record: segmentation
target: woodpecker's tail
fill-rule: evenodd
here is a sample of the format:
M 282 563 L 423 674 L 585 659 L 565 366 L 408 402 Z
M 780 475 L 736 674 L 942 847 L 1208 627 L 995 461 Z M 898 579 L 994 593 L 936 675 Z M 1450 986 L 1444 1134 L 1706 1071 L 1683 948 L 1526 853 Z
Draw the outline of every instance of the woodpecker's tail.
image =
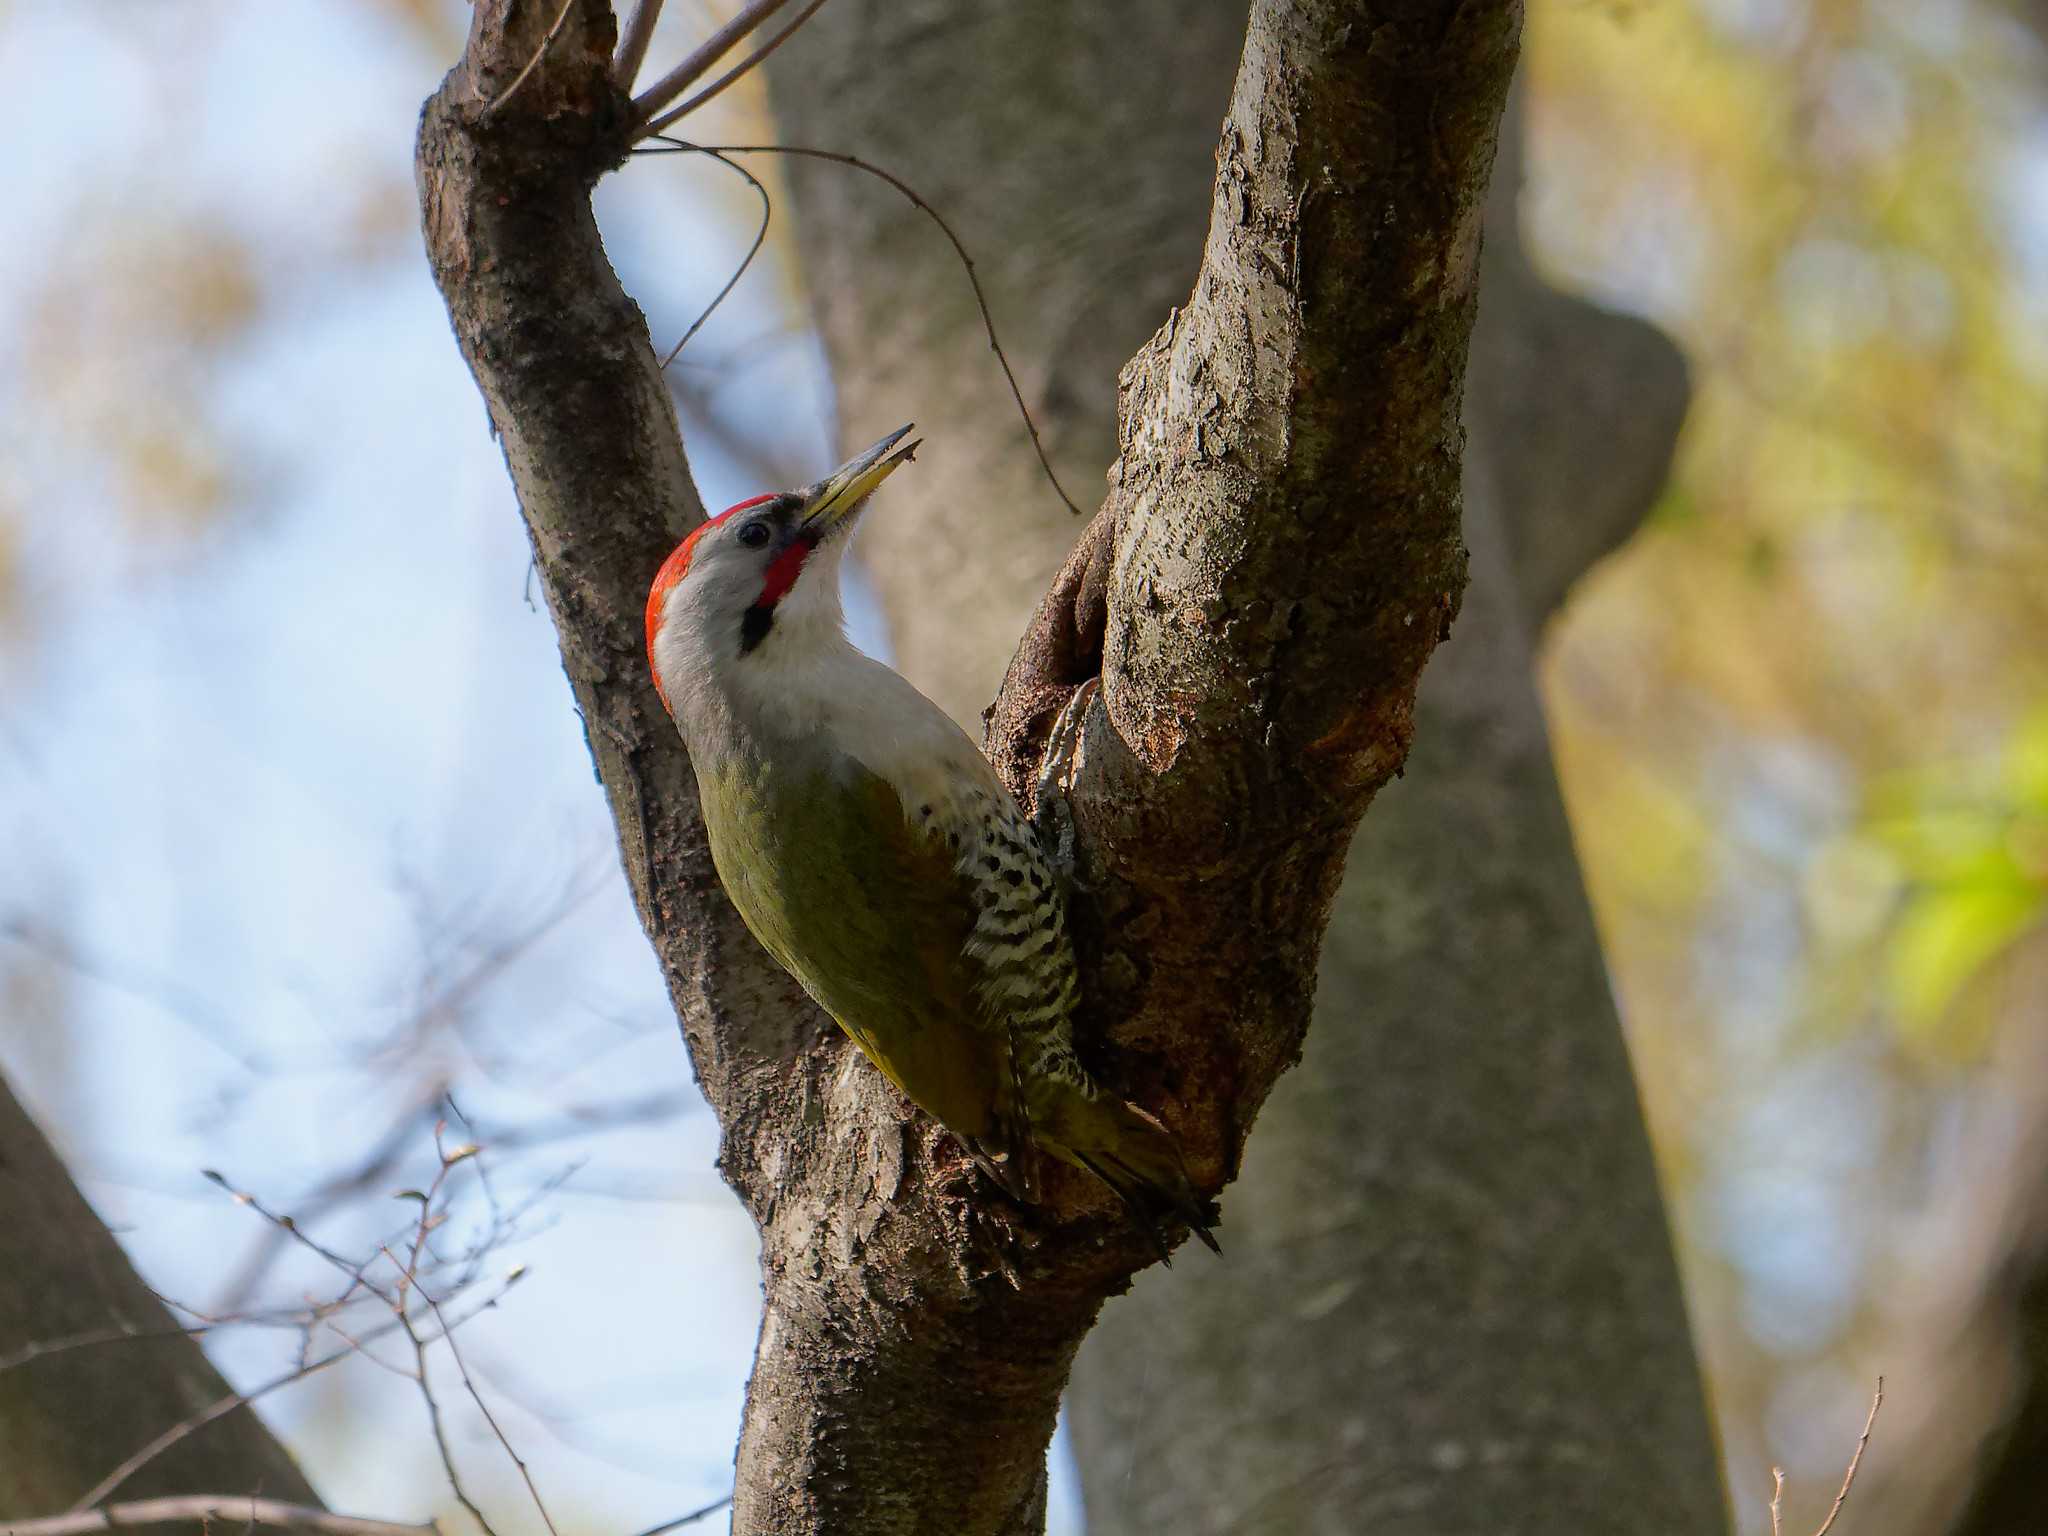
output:
M 1088 1146 L 1072 1146 L 1059 1149 L 1111 1189 L 1124 1205 L 1135 1223 L 1150 1236 L 1164 1262 L 1171 1263 L 1164 1228 L 1175 1220 L 1186 1224 L 1200 1241 L 1220 1256 L 1221 1250 L 1211 1230 L 1219 1216 L 1214 1202 L 1203 1199 L 1191 1185 L 1177 1140 L 1158 1120 L 1135 1106 L 1106 1097 L 1097 1101 L 1099 1108 L 1109 1110 L 1107 1129 L 1113 1133 Z

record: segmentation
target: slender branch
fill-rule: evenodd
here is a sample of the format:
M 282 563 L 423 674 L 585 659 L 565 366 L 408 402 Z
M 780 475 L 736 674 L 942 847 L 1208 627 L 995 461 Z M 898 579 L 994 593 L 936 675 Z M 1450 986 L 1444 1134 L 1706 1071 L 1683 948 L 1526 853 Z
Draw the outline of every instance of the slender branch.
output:
M 1845 1502 L 1858 1471 L 1871 1436 L 1873 1425 L 1884 1400 L 1883 1379 L 1881 1375 L 1877 1380 L 1873 1399 L 1864 1425 L 1845 1473 L 1844 1478 L 1827 1516 L 1815 1536 L 1825 1536 L 1833 1526 Z
M 651 137 L 687 116 L 714 98 L 765 60 L 821 8 L 826 0 L 811 0 L 797 17 L 760 47 L 719 78 L 640 130 L 638 137 Z
M 292 1216 L 272 1211 L 252 1194 L 238 1189 L 218 1170 L 206 1169 L 201 1171 L 204 1178 L 228 1194 L 236 1203 L 247 1207 L 277 1230 L 330 1265 L 342 1271 L 360 1277 L 363 1268 L 323 1245 L 304 1232 Z
M 85 1533 L 138 1526 L 219 1520 L 320 1532 L 336 1536 L 441 1536 L 438 1523 L 408 1524 L 332 1513 L 308 1506 L 242 1495 L 184 1495 L 125 1502 L 48 1517 L 0 1522 L 0 1536 L 80 1536 Z
M 138 1471 L 190 1435 L 234 1411 L 303 1380 L 357 1353 L 361 1346 L 399 1330 L 394 1321 L 368 1331 L 342 1349 L 335 1350 L 270 1379 L 247 1392 L 230 1393 L 161 1433 L 120 1463 L 74 1504 L 70 1513 L 84 1513 L 105 1500 Z M 528 1273 L 523 1268 L 514 1270 L 486 1300 L 444 1326 L 443 1332 L 460 1326 L 497 1305 L 507 1291 Z
M 430 1187 L 418 1196 L 418 1211 L 407 1256 L 402 1262 L 387 1246 L 381 1253 L 398 1273 L 392 1304 L 395 1321 L 412 1345 L 415 1362 L 413 1376 L 428 1412 L 431 1431 L 451 1492 L 487 1536 L 497 1536 L 497 1532 L 462 1482 L 446 1431 L 443 1413 L 428 1376 L 427 1349 L 429 1341 L 414 1325 L 407 1298 L 415 1291 L 429 1302 L 438 1320 L 439 1310 L 419 1282 L 419 1266 L 434 1224 L 434 1203 L 454 1165 L 474 1153 L 473 1146 L 452 1154 L 442 1149 L 441 1164 Z M 552 1535 L 554 1528 L 543 1505 L 540 1509 Z M 443 1127 L 436 1126 L 436 1142 L 439 1149 Z M 446 1338 L 446 1323 L 441 1324 L 442 1337 Z
M 1875 1420 L 1884 1400 L 1884 1381 L 1881 1375 L 1877 1380 L 1874 1396 L 1863 1427 L 1847 1467 L 1843 1480 L 1826 1517 L 1813 1536 L 1828 1536 L 1842 1509 L 1859 1470 L 1861 1461 L 1870 1440 Z M 1782 1468 L 1773 1466 L 1773 1491 L 1769 1506 L 1769 1516 L 1772 1536 L 1782 1536 L 1782 1500 L 1785 1484 L 1785 1475 Z
M 729 145 L 705 146 L 690 144 L 689 148 L 724 155 L 748 153 L 774 153 L 820 160 L 852 167 L 887 183 L 927 217 L 940 229 L 955 251 L 969 281 L 993 352 L 996 356 L 1045 475 L 1064 504 L 1076 516 L 1084 515 L 1081 507 L 1067 493 L 1052 466 L 1007 355 L 1000 344 L 987 298 L 973 260 L 952 227 L 937 210 L 907 183 L 889 171 L 850 153 L 793 145 Z
M 745 274 L 764 245 L 773 215 L 772 200 L 764 184 L 745 168 L 718 151 L 703 149 L 663 135 L 655 135 L 665 144 L 682 151 L 693 151 L 704 154 L 732 170 L 744 179 L 761 199 L 761 220 L 751 244 L 743 259 L 718 292 L 662 360 L 661 367 L 665 372 L 687 344 L 711 317 Z
M 637 1536 L 666 1536 L 666 1533 L 694 1523 L 729 1507 L 733 1501 L 731 1495 L 726 1495 L 672 1520 L 656 1525 L 638 1533 Z
M 680 63 L 633 102 L 634 121 L 645 122 L 651 119 L 712 67 L 745 37 L 783 6 L 788 0 L 752 0 L 742 10 L 695 49 Z
M 311 1376 L 356 1352 L 352 1344 L 275 1377 L 246 1392 L 232 1392 L 164 1431 L 122 1461 L 74 1504 L 70 1513 L 85 1513 L 103 1501 L 138 1471 L 190 1435 L 230 1413 Z
M 429 1381 L 426 1356 L 427 1342 L 413 1325 L 410 1316 L 401 1308 L 397 1314 L 398 1322 L 413 1346 L 415 1361 L 414 1379 L 427 1408 L 432 1436 L 451 1490 L 458 1501 L 487 1536 L 497 1536 L 497 1532 L 464 1485 L 454 1459 L 438 1399 L 434 1394 Z
M 118 1327 L 90 1330 L 45 1340 L 32 1341 L 16 1350 L 0 1357 L 0 1375 L 19 1368 L 38 1358 L 111 1343 L 132 1342 L 175 1337 L 199 1338 L 213 1331 L 219 1324 L 208 1322 L 186 1327 L 173 1326 L 138 1330 Z
M 639 73 L 663 8 L 663 0 L 638 0 L 624 30 L 613 68 L 613 78 L 620 88 L 629 92 Z
M 551 1536 L 559 1536 L 559 1532 L 543 1499 L 527 1462 L 516 1450 L 478 1389 L 462 1357 L 460 1349 L 448 1328 L 439 1301 L 422 1288 L 420 1293 L 438 1323 L 465 1390 L 524 1482 L 532 1502 Z

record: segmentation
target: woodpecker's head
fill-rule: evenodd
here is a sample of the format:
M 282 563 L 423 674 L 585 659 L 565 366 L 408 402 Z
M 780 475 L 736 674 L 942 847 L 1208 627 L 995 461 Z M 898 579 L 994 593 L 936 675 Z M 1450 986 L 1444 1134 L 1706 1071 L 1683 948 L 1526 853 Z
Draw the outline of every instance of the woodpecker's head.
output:
M 906 424 L 816 483 L 798 490 L 755 497 L 734 506 L 698 527 L 672 552 L 655 577 L 645 614 L 648 654 L 657 687 L 673 714 L 678 706 L 677 687 L 706 670 L 768 665 L 822 637 L 838 637 L 842 624 L 837 570 L 854 523 L 876 485 L 915 454 L 919 442 L 896 446 L 912 429 Z

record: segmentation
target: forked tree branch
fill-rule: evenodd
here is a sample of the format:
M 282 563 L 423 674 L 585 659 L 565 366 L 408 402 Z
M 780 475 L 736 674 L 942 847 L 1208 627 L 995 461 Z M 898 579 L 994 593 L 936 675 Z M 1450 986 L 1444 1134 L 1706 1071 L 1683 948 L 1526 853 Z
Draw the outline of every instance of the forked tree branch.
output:
M 1517 0 L 1258 0 L 1225 133 L 1207 256 L 1196 292 L 1125 374 L 1121 477 L 1067 576 L 1049 597 L 995 709 L 997 764 L 1018 786 L 1032 780 L 1044 718 L 1099 670 L 1072 779 L 1091 893 L 1077 914 L 1090 1016 L 1105 1072 L 1182 1131 L 1199 1178 L 1219 1185 L 1307 1021 L 1318 940 L 1349 832 L 1374 789 L 1400 767 L 1419 671 L 1454 614 L 1464 571 L 1458 529 L 1459 401 L 1475 288 L 1479 214 L 1521 18 Z M 741 930 L 709 868 L 687 762 L 645 676 L 638 623 L 648 579 L 671 541 L 700 515 L 646 327 L 605 260 L 587 197 L 645 122 L 614 78 L 608 7 L 580 0 L 520 90 L 486 111 L 539 49 L 555 7 L 478 0 L 466 57 L 425 109 L 418 155 L 423 214 L 434 271 L 507 459 L 634 891 L 723 1133 L 723 1168 L 762 1230 L 766 1305 L 736 1472 L 735 1530 L 786 1533 L 884 1529 L 1027 1534 L 1043 1527 L 1045 1446 L 1071 1358 L 1103 1300 L 1149 1259 L 1144 1242 L 1075 1180 L 1053 1179 L 1047 1209 L 996 1207 L 953 1144 L 860 1063 Z

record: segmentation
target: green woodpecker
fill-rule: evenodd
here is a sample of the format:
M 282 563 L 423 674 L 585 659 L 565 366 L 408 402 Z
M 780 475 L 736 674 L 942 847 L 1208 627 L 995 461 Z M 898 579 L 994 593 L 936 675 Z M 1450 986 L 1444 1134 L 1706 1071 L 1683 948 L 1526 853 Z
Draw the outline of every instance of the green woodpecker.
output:
M 838 571 L 854 524 L 875 486 L 915 453 L 903 427 L 809 488 L 745 500 L 691 532 L 660 569 L 649 596 L 645 631 L 654 680 L 694 762 L 711 852 L 724 887 L 750 930 L 893 1083 L 964 1142 L 978 1163 L 1018 1200 L 1037 1199 L 1036 1150 L 1094 1173 L 1156 1239 L 1162 1217 L 1184 1220 L 1213 1248 L 1211 1209 L 1191 1187 L 1176 1140 L 1155 1118 L 1104 1089 L 1080 1064 L 1072 1037 L 1079 985 L 1058 881 L 1025 817 L 964 731 L 899 675 L 856 650 L 844 635 Z

